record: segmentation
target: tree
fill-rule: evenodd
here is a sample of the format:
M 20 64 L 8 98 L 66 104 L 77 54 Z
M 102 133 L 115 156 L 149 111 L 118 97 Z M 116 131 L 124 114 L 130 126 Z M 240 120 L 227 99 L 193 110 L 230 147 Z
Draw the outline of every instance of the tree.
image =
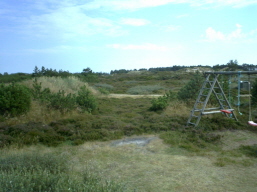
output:
M 82 74 L 89 74 L 93 73 L 91 69 L 88 67 L 85 69 L 83 69 Z
M 40 71 L 38 67 L 36 65 L 35 68 L 34 68 L 32 76 L 36 77 L 40 76 Z
M 238 61 L 236 60 L 232 61 L 234 60 L 230 60 L 227 64 L 228 68 L 228 71 L 236 71 L 238 68 Z
M 180 89 L 177 95 L 177 97 L 180 101 L 181 100 L 187 101 L 191 99 L 195 99 L 204 80 L 203 76 L 197 71 L 193 77 L 185 86 Z

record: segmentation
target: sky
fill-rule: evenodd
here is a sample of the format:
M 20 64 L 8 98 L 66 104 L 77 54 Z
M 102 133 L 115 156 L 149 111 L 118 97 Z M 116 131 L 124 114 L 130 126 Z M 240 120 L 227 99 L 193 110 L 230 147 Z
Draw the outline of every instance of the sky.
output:
M 35 66 L 68 71 L 72 73 L 79 72 L 88 67 L 95 72 L 109 72 L 113 70 L 125 69 L 130 70 L 143 68 L 181 66 L 226 64 L 231 60 L 237 60 L 239 64 L 257 64 L 257 0 L 133 0 L 4 0 L 0 0 L 0 73 L 15 73 L 19 72 L 32 73 Z

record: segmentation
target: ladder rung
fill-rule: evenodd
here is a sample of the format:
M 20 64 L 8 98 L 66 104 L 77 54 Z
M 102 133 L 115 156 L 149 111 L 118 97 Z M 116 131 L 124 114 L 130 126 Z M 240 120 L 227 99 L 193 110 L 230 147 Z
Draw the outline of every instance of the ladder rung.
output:
M 209 95 L 200 95 L 203 96 L 207 97 Z
M 195 125 L 195 123 L 190 122 L 187 124 Z
M 202 112 L 202 115 L 212 114 L 217 113 L 221 113 L 221 111 L 210 111 L 208 112 Z

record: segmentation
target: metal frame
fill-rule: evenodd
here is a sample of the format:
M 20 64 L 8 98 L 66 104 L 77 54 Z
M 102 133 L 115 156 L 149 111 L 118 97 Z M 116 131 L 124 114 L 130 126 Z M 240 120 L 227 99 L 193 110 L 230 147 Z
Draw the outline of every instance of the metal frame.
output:
M 189 118 L 187 122 L 187 126 L 192 125 L 196 127 L 199 123 L 202 116 L 205 115 L 217 113 L 223 113 L 225 116 L 230 117 L 238 121 L 238 120 L 226 96 L 218 80 L 219 75 L 227 75 L 246 74 L 248 75 L 257 74 L 257 71 L 224 71 L 222 72 L 205 72 L 204 74 L 206 78 L 204 82 L 203 83 L 195 103 L 193 108 L 191 111 Z M 206 108 L 206 106 L 212 93 L 214 94 L 219 104 L 219 107 L 211 108 Z M 230 114 L 224 113 L 219 110 L 224 110 L 224 109 L 229 111 L 232 113 Z

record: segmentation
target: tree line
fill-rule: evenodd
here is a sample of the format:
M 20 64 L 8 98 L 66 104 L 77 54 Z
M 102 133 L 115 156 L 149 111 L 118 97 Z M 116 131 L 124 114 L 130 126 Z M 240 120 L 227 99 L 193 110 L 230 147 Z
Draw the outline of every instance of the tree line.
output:
M 182 69 L 191 68 L 203 67 L 204 68 L 209 68 L 215 71 L 225 70 L 226 71 L 250 71 L 257 70 L 257 65 L 244 63 L 241 65 L 239 65 L 237 60 L 230 60 L 228 63 L 224 64 L 217 64 L 213 66 L 202 65 L 188 66 L 180 66 L 176 65 L 169 67 L 160 67 L 145 69 L 147 68 L 135 69 L 131 70 L 121 69 L 117 70 L 113 70 L 109 73 L 94 72 L 88 67 L 83 69 L 82 72 L 74 73 L 70 73 L 69 71 L 61 70 L 57 71 L 56 69 L 49 68 L 45 68 L 43 65 L 40 69 L 36 66 L 31 74 L 27 73 L 19 73 L 9 74 L 6 72 L 3 74 L 0 73 L 0 83 L 5 83 L 16 82 L 24 80 L 42 76 L 53 77 L 61 77 L 76 76 L 87 82 L 97 82 L 97 80 L 99 76 L 103 76 L 117 74 L 124 74 L 128 73 L 132 71 L 147 71 L 152 72 L 173 71 L 177 71 Z

